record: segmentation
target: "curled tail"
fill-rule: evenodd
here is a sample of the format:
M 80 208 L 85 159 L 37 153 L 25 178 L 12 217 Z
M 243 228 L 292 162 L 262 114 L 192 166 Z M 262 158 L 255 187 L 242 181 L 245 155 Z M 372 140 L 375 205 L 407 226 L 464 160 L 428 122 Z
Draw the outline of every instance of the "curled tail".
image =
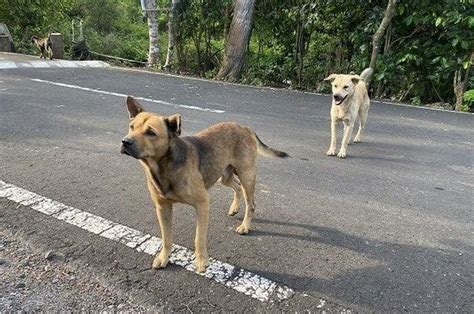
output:
M 360 75 L 359 75 L 362 79 L 363 81 L 368 82 L 374 71 L 373 70 L 371 67 L 367 67 L 369 68 L 364 69 Z
M 260 140 L 258 136 L 254 133 L 257 145 L 257 151 L 260 155 L 271 158 L 286 158 L 290 156 L 287 153 L 273 149 L 269 147 Z

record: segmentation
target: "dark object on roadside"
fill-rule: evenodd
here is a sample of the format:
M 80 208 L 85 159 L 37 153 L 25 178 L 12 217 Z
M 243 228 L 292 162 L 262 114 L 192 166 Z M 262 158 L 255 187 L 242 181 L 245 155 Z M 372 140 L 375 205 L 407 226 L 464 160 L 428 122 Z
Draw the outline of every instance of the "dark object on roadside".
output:
M 78 41 L 74 42 L 71 50 L 71 58 L 74 60 L 87 60 L 91 58 L 91 55 L 85 39 L 83 39 Z

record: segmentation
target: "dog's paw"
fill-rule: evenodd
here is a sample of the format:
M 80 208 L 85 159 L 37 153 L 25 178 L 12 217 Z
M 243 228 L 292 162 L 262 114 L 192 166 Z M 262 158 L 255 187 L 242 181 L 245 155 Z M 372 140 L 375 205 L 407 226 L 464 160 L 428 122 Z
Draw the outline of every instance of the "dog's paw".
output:
M 204 273 L 209 265 L 209 259 L 208 257 L 198 256 L 195 258 L 194 265 L 195 263 L 196 272 L 200 273 Z
M 152 268 L 157 269 L 166 267 L 168 263 L 169 259 L 169 254 L 166 253 L 162 251 L 156 256 L 152 264 Z
M 344 152 L 340 151 L 337 155 L 338 158 L 346 158 L 346 152 Z
M 239 212 L 239 208 L 237 205 L 236 207 L 232 206 L 229 209 L 228 214 L 229 216 L 233 216 Z
M 330 149 L 327 151 L 327 155 L 330 156 L 335 156 L 336 154 L 336 153 L 335 149 Z
M 360 143 L 361 142 L 361 138 L 359 137 L 355 137 L 353 141 L 355 143 Z
M 236 232 L 241 235 L 243 235 L 248 234 L 250 230 L 250 226 L 246 225 L 242 223 L 242 224 L 240 225 L 236 228 Z

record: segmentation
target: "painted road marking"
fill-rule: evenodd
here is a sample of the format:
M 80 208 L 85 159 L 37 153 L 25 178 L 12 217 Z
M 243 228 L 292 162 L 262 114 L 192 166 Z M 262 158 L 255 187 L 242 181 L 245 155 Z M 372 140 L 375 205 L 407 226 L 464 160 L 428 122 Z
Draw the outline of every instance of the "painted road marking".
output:
M 156 100 L 154 99 L 136 96 L 132 96 L 136 99 L 155 103 L 167 106 L 196 110 L 214 113 L 223 113 L 226 111 L 222 110 L 212 109 L 208 108 L 204 108 L 196 106 L 185 105 L 172 103 L 160 100 Z M 33 81 L 43 83 L 69 88 L 82 90 L 97 93 L 115 96 L 122 97 L 126 97 L 129 95 L 119 93 L 111 92 L 100 90 L 74 85 L 67 84 L 39 79 L 30 79 Z
M 0 69 L 4 69 L 17 68 L 17 66 L 15 62 L 9 61 L 0 61 Z
M 60 67 L 64 68 L 91 67 L 95 68 L 110 67 L 108 63 L 101 61 L 91 60 L 93 61 L 84 61 L 62 60 L 44 60 L 22 61 L 17 62 L 11 61 L 4 61 L 0 60 L 0 69 L 25 68 L 53 68 Z
M 5 198 L 49 216 L 68 223 L 98 235 L 123 244 L 137 251 L 152 255 L 157 253 L 161 245 L 161 239 L 90 213 L 75 208 L 37 194 L 0 180 L 0 197 Z M 282 301 L 292 296 L 295 292 L 290 288 L 272 281 L 257 274 L 211 258 L 210 265 L 205 273 L 201 275 L 233 289 L 246 295 L 264 302 Z M 184 268 L 189 271 L 196 272 L 193 263 L 194 255 L 191 250 L 179 245 L 173 245 L 170 262 Z

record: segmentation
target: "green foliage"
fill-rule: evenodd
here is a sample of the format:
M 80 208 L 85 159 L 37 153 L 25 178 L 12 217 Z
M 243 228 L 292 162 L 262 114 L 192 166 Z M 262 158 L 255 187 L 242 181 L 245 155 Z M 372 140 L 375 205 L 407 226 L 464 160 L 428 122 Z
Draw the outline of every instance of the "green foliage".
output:
M 251 37 L 242 81 L 246 83 L 315 90 L 328 92 L 330 87 L 321 80 L 330 73 L 358 72 L 368 66 L 372 47 L 372 37 L 381 22 L 388 0 L 258 0 L 256 4 Z M 397 11 L 385 35 L 371 87 L 374 95 L 419 104 L 437 102 L 454 102 L 453 79 L 455 70 L 467 68 L 474 41 L 474 0 L 399 0 L 397 4 Z M 83 20 L 84 34 L 91 51 L 141 61 L 146 61 L 148 48 L 148 28 L 141 11 L 139 0 L 3 0 L 0 10 L 0 21 L 7 23 L 13 34 L 18 51 L 36 53 L 29 41 L 32 34 L 45 35 L 50 31 L 58 31 L 64 34 L 66 51 L 71 48 L 71 21 Z M 177 57 L 172 67 L 183 73 L 189 73 L 211 78 L 216 74 L 221 64 L 227 32 L 232 18 L 233 0 L 182 0 L 178 8 Z M 168 15 L 161 11 L 159 20 L 161 61 L 166 57 Z M 169 7 L 170 0 L 157 0 L 158 7 Z M 466 97 L 464 107 L 473 108 L 472 98 Z M 467 89 L 473 89 L 473 79 L 468 81 Z
M 474 89 L 473 89 L 466 91 L 464 94 L 464 102 L 463 102 L 461 110 L 464 111 L 472 111 L 473 108 L 474 110 Z
M 8 25 L 13 36 L 18 51 L 26 53 L 36 53 L 36 48 L 29 42 L 32 35 L 46 36 L 50 32 L 58 32 L 63 33 L 66 53 L 72 47 L 72 21 L 76 21 L 75 36 L 77 41 L 79 34 L 79 20 L 83 21 L 84 35 L 91 50 L 99 53 L 112 55 L 135 60 L 146 60 L 148 45 L 148 28 L 142 17 L 139 1 L 131 0 L 98 1 L 92 0 L 5 0 L 7 5 L 0 6 L 0 20 Z

